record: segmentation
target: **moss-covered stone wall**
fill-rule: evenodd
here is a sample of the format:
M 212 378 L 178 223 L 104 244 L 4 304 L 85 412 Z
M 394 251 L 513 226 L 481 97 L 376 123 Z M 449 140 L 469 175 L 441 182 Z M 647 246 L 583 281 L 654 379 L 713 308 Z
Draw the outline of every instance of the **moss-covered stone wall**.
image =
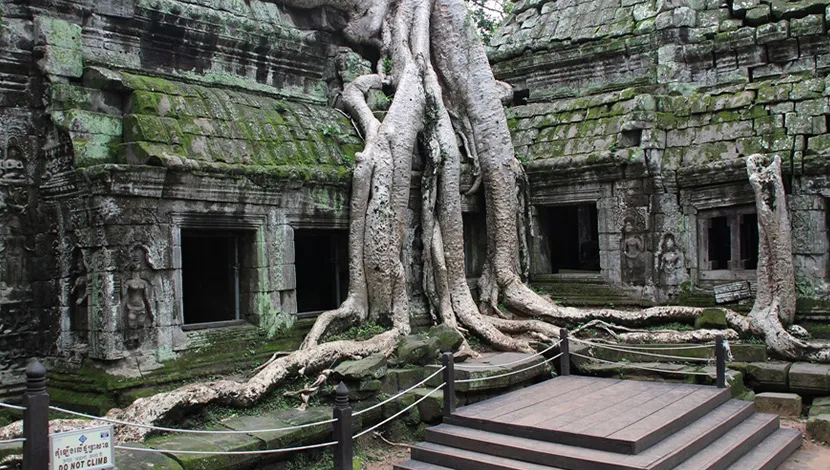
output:
M 532 199 L 536 205 L 535 273 L 549 273 L 549 250 L 543 217 L 545 206 L 594 202 L 598 209 L 600 254 L 603 280 L 628 289 L 636 298 L 670 302 L 710 294 L 698 289 L 741 280 L 755 281 L 751 260 L 731 258 L 728 270 L 710 262 L 708 224 L 719 216 L 733 221 L 730 230 L 736 235 L 755 202 L 746 179 L 744 157 L 754 153 L 780 156 L 784 162 L 794 232 L 793 251 L 803 314 L 826 311 L 828 292 L 827 170 L 828 70 L 827 8 L 830 2 L 757 0 L 740 2 L 712 1 L 613 0 L 561 1 L 528 0 L 517 3 L 513 13 L 492 40 L 490 55 L 496 76 L 511 83 L 517 93 L 508 115 L 516 151 L 530 174 Z

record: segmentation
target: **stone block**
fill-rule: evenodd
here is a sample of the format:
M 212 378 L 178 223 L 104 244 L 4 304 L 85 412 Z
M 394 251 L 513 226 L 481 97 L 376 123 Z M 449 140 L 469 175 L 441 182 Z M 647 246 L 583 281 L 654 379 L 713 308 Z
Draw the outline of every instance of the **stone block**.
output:
M 770 42 L 786 40 L 789 34 L 789 22 L 783 20 L 778 22 L 764 24 L 759 26 L 756 31 L 756 40 L 758 44 L 765 44 Z
M 331 430 L 331 424 L 291 430 L 266 432 L 261 431 L 271 429 L 279 429 L 287 427 L 313 423 L 323 421 L 331 418 L 331 407 L 311 407 L 305 410 L 289 409 L 258 416 L 239 416 L 223 421 L 223 425 L 234 430 L 254 430 L 249 434 L 265 442 L 267 448 L 278 448 L 322 442 L 330 436 Z
M 425 398 L 417 405 L 420 416 L 422 422 L 429 423 L 435 423 L 441 421 L 443 414 L 443 391 L 440 389 L 434 392 L 434 388 L 417 388 L 410 393 L 416 401 Z
M 797 417 L 801 415 L 802 400 L 799 395 L 791 393 L 781 393 L 768 392 L 757 394 L 755 398 L 755 407 L 758 412 L 776 414 L 787 417 Z
M 355 380 L 378 379 L 384 376 L 387 372 L 386 357 L 383 355 L 372 355 L 360 360 L 350 361 L 345 361 L 338 365 L 334 370 L 335 375 L 341 379 L 346 380 Z
M 241 468 L 258 460 L 261 456 L 255 455 L 220 455 L 219 453 L 230 451 L 259 450 L 265 448 L 262 440 L 247 434 L 189 435 L 176 434 L 147 439 L 145 443 L 148 447 L 160 449 L 170 449 L 174 451 L 169 454 L 175 456 L 184 470 L 217 470 L 231 468 Z M 214 452 L 210 454 L 177 454 L 174 450 L 196 450 Z
M 82 29 L 80 25 L 74 24 L 64 20 L 45 16 L 36 16 L 34 21 L 36 44 L 42 46 L 51 46 L 78 51 L 82 50 Z
M 116 464 L 115 469 L 130 470 L 144 468 L 156 470 L 181 470 L 182 468 L 176 460 L 164 454 L 151 452 L 135 451 L 115 449 L 115 460 Z M 126 443 L 125 446 L 135 448 L 148 448 L 143 443 Z
M 817 416 L 809 418 L 807 421 L 806 430 L 809 437 L 817 441 L 825 443 L 830 441 L 830 414 L 822 414 Z
M 824 33 L 824 19 L 822 14 L 812 14 L 812 15 L 808 15 L 803 18 L 795 18 L 790 21 L 790 29 L 791 33 L 794 37 L 814 35 L 819 35 Z
M 483 353 L 480 357 L 461 363 L 455 364 L 455 380 L 478 379 L 489 377 L 500 376 L 496 378 L 462 383 L 456 383 L 456 391 L 461 392 L 469 392 L 486 390 L 503 389 L 526 381 L 532 378 L 549 372 L 550 368 L 548 364 L 531 367 L 534 363 L 540 364 L 545 360 L 539 357 L 529 358 L 527 354 L 517 353 Z M 440 375 L 430 380 L 427 385 L 433 387 L 440 385 L 443 379 Z M 426 374 L 432 374 L 440 367 L 436 365 L 431 365 L 426 368 Z M 511 375 L 504 375 L 523 369 L 528 369 Z
M 830 415 L 830 396 L 824 397 L 815 398 L 812 403 L 809 410 L 809 416 L 812 417 L 817 416 L 823 414 Z
M 830 393 L 830 365 L 826 364 L 816 364 L 801 362 L 797 362 L 792 365 L 789 372 L 789 385 L 792 390 L 799 391 L 822 394 Z
M 747 378 L 749 383 L 754 387 L 771 390 L 787 390 L 789 382 L 789 373 L 792 363 L 788 362 L 755 362 L 747 364 Z

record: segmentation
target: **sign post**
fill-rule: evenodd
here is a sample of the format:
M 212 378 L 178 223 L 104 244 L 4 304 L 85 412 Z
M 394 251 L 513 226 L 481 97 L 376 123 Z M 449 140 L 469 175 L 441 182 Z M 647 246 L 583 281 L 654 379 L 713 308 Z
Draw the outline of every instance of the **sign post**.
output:
M 50 435 L 50 470 L 86 470 L 109 469 L 114 467 L 113 425 L 59 433 Z

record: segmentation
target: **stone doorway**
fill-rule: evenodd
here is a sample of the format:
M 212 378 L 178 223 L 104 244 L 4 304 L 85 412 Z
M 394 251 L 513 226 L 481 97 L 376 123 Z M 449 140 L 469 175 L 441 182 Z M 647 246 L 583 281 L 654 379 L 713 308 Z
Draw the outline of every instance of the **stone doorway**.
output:
M 344 301 L 348 293 L 348 230 L 331 230 L 297 229 L 294 234 L 296 273 L 297 310 L 300 315 L 311 315 L 336 308 Z
M 242 317 L 240 303 L 241 264 L 240 259 L 242 247 L 251 245 L 250 236 L 243 231 L 181 230 L 181 248 L 184 325 L 200 325 L 217 326 L 240 321 Z
M 545 208 L 547 224 L 547 230 L 551 256 L 551 272 L 555 273 L 571 271 L 600 271 L 600 260 L 598 226 L 598 212 L 595 204 L 588 203 L 582 204 L 549 207 Z

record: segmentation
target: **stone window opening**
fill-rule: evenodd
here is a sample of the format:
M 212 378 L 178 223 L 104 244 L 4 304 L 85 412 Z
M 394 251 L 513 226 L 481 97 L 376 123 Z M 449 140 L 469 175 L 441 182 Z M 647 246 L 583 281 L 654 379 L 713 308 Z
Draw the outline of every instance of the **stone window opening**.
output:
M 711 210 L 702 212 L 698 216 L 700 227 L 699 234 L 699 242 L 700 266 L 702 271 L 731 271 L 756 270 L 758 262 L 758 247 L 759 239 L 757 221 L 757 215 L 753 206 Z
M 548 207 L 544 209 L 547 221 L 547 231 L 551 256 L 551 273 L 576 272 L 600 272 L 600 256 L 598 228 L 598 213 L 596 204 L 583 204 Z
M 348 231 L 331 229 L 295 229 L 294 234 L 297 312 L 301 316 L 311 316 L 336 308 L 347 298 L 349 277 L 348 268 Z
M 253 270 L 252 266 L 254 231 L 236 230 L 182 229 L 181 234 L 181 258 L 183 325 L 189 329 L 227 326 L 244 323 L 244 319 L 250 312 L 245 311 L 247 303 L 241 301 L 243 286 L 249 286 Z

